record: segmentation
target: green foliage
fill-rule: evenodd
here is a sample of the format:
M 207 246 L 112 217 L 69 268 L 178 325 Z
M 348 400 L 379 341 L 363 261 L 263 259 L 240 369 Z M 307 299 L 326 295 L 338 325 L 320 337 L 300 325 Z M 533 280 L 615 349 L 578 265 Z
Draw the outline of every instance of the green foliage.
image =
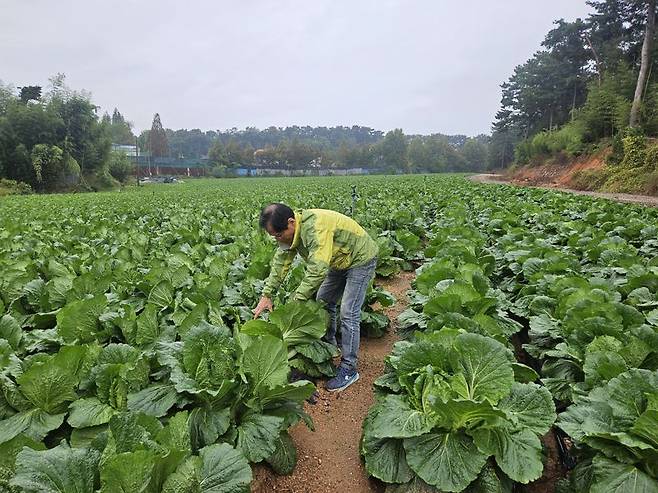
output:
M 649 185 L 648 181 L 650 173 L 641 167 L 631 168 L 612 169 L 606 180 L 598 190 L 611 193 L 643 193 L 648 190 Z
M 414 343 L 397 343 L 388 361 L 401 388 L 401 394 L 383 395 L 370 410 L 365 422 L 362 449 L 369 473 L 390 482 L 408 482 L 414 473 L 424 481 L 443 491 L 462 491 L 481 474 L 489 456 L 493 456 L 498 466 L 513 480 L 526 483 L 539 477 L 543 469 L 539 437 L 548 431 L 555 418 L 555 411 L 549 392 L 538 385 L 515 383 L 511 353 L 501 344 L 492 339 L 475 334 L 455 334 L 450 328 L 426 336 Z
M 658 472 L 655 468 L 655 458 L 658 447 L 658 373 L 645 370 L 630 370 L 609 381 L 606 385 L 598 388 L 560 414 L 557 425 L 577 441 L 592 448 L 597 454 L 594 458 L 594 471 L 590 486 L 593 491 L 610 487 L 610 482 L 614 483 L 617 488 L 632 491 L 658 491 Z
M 81 182 L 81 189 L 85 191 L 105 191 L 120 189 L 120 184 L 110 173 L 108 167 L 104 167 L 94 172 L 83 174 Z
M 589 90 L 586 102 L 576 113 L 576 118 L 582 122 L 586 130 L 585 137 L 587 141 L 593 142 L 606 137 L 612 137 L 627 128 L 635 83 L 632 71 L 620 65 L 614 73 L 605 76 L 600 84 L 596 82 L 590 83 Z
M 644 165 L 647 171 L 651 172 L 658 169 L 658 144 L 652 144 L 647 147 L 645 155 L 645 161 Z
M 124 183 L 130 175 L 133 169 L 133 165 L 130 160 L 130 158 L 123 153 L 118 151 L 112 151 L 108 161 L 108 170 L 111 176 L 118 181 Z
M 122 114 L 115 108 L 111 117 L 106 113 L 102 116 L 101 123 L 105 126 L 113 144 L 118 144 L 131 145 L 135 144 L 135 137 L 132 131 L 132 125 L 130 122 L 126 121 Z
M 639 131 L 635 129 L 629 129 L 622 141 L 623 145 L 624 157 L 620 164 L 621 167 L 626 169 L 643 167 L 646 160 L 646 137 Z
M 27 183 L 37 191 L 55 191 L 74 187 L 80 180 L 81 172 L 94 173 L 105 165 L 110 149 L 110 142 L 105 129 L 96 116 L 96 108 L 85 93 L 72 91 L 64 85 L 64 76 L 51 78 L 51 87 L 44 97 L 35 99 L 33 93 L 23 95 L 30 98 L 27 103 L 9 91 L 3 92 L 0 116 L 0 177 Z
M 26 104 L 30 101 L 35 100 L 33 101 L 38 101 L 41 97 L 41 93 L 42 89 L 40 86 L 24 86 L 20 88 L 20 98 L 22 102 Z
M 608 192 L 617 193 L 651 193 L 649 181 L 657 154 L 656 146 L 649 146 L 642 129 L 636 128 L 627 128 L 613 140 L 613 151 L 608 160 L 608 166 L 605 172 L 607 178 L 597 189 Z
M 653 195 L 658 195 L 658 170 L 652 171 L 647 175 L 646 180 L 646 193 Z
M 465 143 L 462 152 L 469 152 L 469 160 L 455 149 L 444 136 L 415 137 L 410 141 L 407 153 L 410 168 L 415 172 L 455 172 L 479 169 L 482 165 L 481 159 L 486 152 L 484 145 L 472 139 Z
M 637 81 L 638 65 L 646 21 L 646 3 L 632 0 L 588 2 L 593 11 L 586 19 L 569 23 L 562 20 L 556 22 L 556 27 L 547 34 L 542 49 L 523 65 L 516 67 L 514 73 L 502 87 L 502 101 L 493 126 L 490 164 L 499 168 L 511 162 L 513 149 L 516 163 L 527 164 L 539 156 L 550 157 L 565 151 L 569 156 L 583 151 L 581 144 L 598 143 L 601 139 L 614 138 L 618 146 L 610 164 L 621 161 L 621 137 L 616 137 L 627 127 Z M 655 74 L 650 74 L 641 108 L 640 127 L 647 135 L 654 136 L 658 131 L 658 101 Z M 552 138 L 553 129 L 578 125 L 577 137 Z
M 33 193 L 32 188 L 27 183 L 19 182 L 15 180 L 11 180 L 3 178 L 0 178 L 0 196 L 7 195 L 25 195 Z
M 578 170 L 573 173 L 570 180 L 570 186 L 577 190 L 596 191 L 601 189 L 609 178 L 612 173 L 611 166 L 598 169 L 592 169 Z
M 491 491 L 512 491 L 511 478 L 527 482 L 542 472 L 540 437 L 552 420 L 551 397 L 578 406 L 625 373 L 641 370 L 642 382 L 657 371 L 658 293 L 656 210 L 545 190 L 477 185 L 455 176 L 371 176 L 280 180 L 235 179 L 229 188 L 216 180 L 194 180 L 179 186 L 125 189 L 121 193 L 3 197 L 0 227 L 0 489 L 18 474 L 22 481 L 42 481 L 42 460 L 53 458 L 61 475 L 79 470 L 80 458 L 101 454 L 97 465 L 83 466 L 97 489 L 143 488 L 147 491 L 184 491 L 212 481 L 240 491 L 248 482 L 248 460 L 263 460 L 286 472 L 295 459 L 284 437 L 291 426 L 306 419 L 302 405 L 315 389 L 310 382 L 287 383 L 287 375 L 296 360 L 322 373 L 336 350 L 318 340 L 324 326 L 319 306 L 276 304 L 280 312 L 270 320 L 250 321 L 274 248 L 253 223 L 259 204 L 290 196 L 293 208 L 310 204 L 346 212 L 352 205 L 349 185 L 357 184 L 360 196 L 353 216 L 376 237 L 386 240 L 385 265 L 424 262 L 408 295 L 410 308 L 404 315 L 406 340 L 397 343 L 376 386 L 380 397 L 365 426 L 373 430 L 362 443 L 367 470 L 384 480 L 400 482 L 396 491 L 470 488 L 493 485 Z M 624 433 L 649 443 L 653 412 L 631 424 L 625 411 L 611 440 L 594 440 L 596 429 L 576 447 L 585 457 L 604 454 L 593 462 L 591 474 L 606 483 L 653 479 L 644 462 L 621 460 L 597 450 L 644 453 Z M 510 338 L 528 324 L 525 350 L 540 361 L 536 373 L 516 362 Z M 649 410 L 650 390 L 624 381 L 642 415 Z M 295 264 L 285 285 L 292 290 L 304 269 Z M 62 439 L 67 443 L 41 459 L 26 451 L 56 447 Z M 390 296 L 374 290 L 369 299 L 391 304 Z M 603 399 L 617 411 L 617 392 Z
M 254 158 L 254 152 L 252 147 L 240 145 L 235 139 L 230 139 L 225 145 L 218 140 L 214 141 L 208 152 L 209 161 L 217 168 L 233 168 L 251 164 Z M 298 155 L 294 157 L 287 155 L 287 149 L 280 147 L 276 147 L 279 152 L 278 158 L 285 162 L 289 162 L 289 158 L 297 161 L 289 164 L 302 165 L 306 165 L 317 156 L 310 150 L 311 155 L 308 154 L 309 151 L 308 146 L 305 151 L 307 156 Z
M 160 117 L 157 112 L 154 116 L 151 129 L 148 135 L 148 143 L 147 152 L 154 157 L 169 157 L 169 147 L 166 133 L 162 125 Z
M 210 171 L 211 176 L 212 176 L 216 178 L 225 178 L 233 175 L 228 171 L 228 168 L 224 165 L 215 165 Z
M 546 131 L 539 132 L 531 139 L 520 142 L 515 149 L 515 162 L 519 164 L 527 164 L 532 162 L 538 158 L 556 155 L 563 153 L 570 157 L 579 155 L 583 151 L 584 125 L 577 120 L 565 125 L 559 130 L 550 132 Z
M 482 171 L 486 169 L 488 154 L 487 145 L 476 139 L 468 139 L 465 143 L 462 149 L 462 153 L 466 163 L 466 168 L 470 171 Z
M 31 159 L 35 174 L 37 183 L 42 184 L 45 178 L 48 182 L 52 181 L 52 176 L 57 174 L 60 170 L 63 159 L 63 152 L 58 146 L 48 146 L 44 144 L 36 144 L 32 150 Z
M 376 163 L 390 173 L 400 172 L 404 172 L 408 170 L 407 146 L 408 146 L 406 137 L 401 129 L 397 129 L 387 132 L 383 140 L 378 144 L 376 152 L 377 154 Z

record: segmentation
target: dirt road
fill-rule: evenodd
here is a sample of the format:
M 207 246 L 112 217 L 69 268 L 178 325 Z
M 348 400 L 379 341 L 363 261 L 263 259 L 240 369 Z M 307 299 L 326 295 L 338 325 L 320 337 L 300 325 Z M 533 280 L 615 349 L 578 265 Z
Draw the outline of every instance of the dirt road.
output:
M 658 207 L 658 197 L 618 193 L 609 193 L 585 191 L 556 187 L 555 186 L 534 186 L 531 188 L 543 188 L 563 192 L 589 196 L 611 200 L 624 203 L 631 203 L 651 207 Z M 527 186 L 506 179 L 503 175 L 489 174 L 470 175 L 469 179 L 475 182 L 481 183 L 498 184 L 505 184 L 517 186 Z

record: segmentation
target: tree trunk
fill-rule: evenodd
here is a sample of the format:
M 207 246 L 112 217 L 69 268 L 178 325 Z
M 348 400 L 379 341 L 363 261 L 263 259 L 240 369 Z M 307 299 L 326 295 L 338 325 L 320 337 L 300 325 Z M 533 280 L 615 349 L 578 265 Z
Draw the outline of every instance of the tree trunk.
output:
M 578 78 L 574 83 L 574 90 L 572 104 L 571 117 L 571 121 L 574 121 L 575 117 L 576 103 L 577 96 Z
M 655 35 L 656 7 L 656 0 L 647 0 L 648 9 L 645 36 L 642 49 L 640 72 L 638 78 L 633 102 L 631 110 L 629 126 L 634 127 L 639 126 L 640 120 L 640 109 L 644 90 L 648 77 L 650 62 L 650 58 L 653 39 Z
M 600 86 L 601 85 L 602 77 L 602 67 L 601 62 L 595 49 L 591 40 L 590 36 L 586 33 L 584 34 L 585 38 L 593 54 L 596 64 L 598 79 L 598 85 Z

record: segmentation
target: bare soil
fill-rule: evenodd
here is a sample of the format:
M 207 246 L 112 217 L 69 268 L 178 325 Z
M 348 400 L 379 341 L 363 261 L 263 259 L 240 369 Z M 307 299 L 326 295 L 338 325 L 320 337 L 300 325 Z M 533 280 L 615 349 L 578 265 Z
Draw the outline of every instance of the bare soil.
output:
M 631 203 L 651 207 L 658 207 L 658 197 L 650 196 L 619 193 L 608 193 L 577 190 L 569 188 L 565 188 L 561 185 L 569 180 L 561 175 L 553 175 L 549 174 L 545 177 L 551 177 L 551 181 L 547 182 L 536 176 L 533 180 L 516 177 L 512 179 L 504 175 L 494 174 L 481 174 L 468 177 L 473 181 L 478 183 L 501 184 L 505 184 L 521 186 L 531 186 L 535 188 L 545 188 L 563 192 L 602 198 L 624 203 Z
M 396 318 L 407 306 L 406 293 L 414 276 L 414 272 L 402 272 L 390 280 L 378 280 L 377 284 L 385 288 L 395 296 L 397 301 L 392 307 L 384 309 L 392 324 L 386 335 L 380 339 L 362 339 L 359 354 L 359 381 L 341 393 L 330 393 L 324 390 L 321 381 L 318 386 L 320 397 L 316 405 L 305 404 L 306 412 L 310 414 L 316 428 L 312 432 L 301 423 L 290 431 L 297 448 L 298 462 L 294 472 L 289 476 L 277 476 L 267 466 L 259 465 L 254 468 L 254 480 L 252 484 L 252 493 L 284 492 L 289 493 L 334 493 L 338 491 L 348 491 L 352 493 L 383 493 L 384 487 L 380 482 L 369 478 L 364 468 L 359 452 L 362 423 L 370 406 L 374 403 L 373 383 L 383 372 L 385 359 L 396 340 Z
M 552 429 L 541 439 L 546 457 L 542 476 L 537 480 L 525 485 L 520 485 L 520 491 L 524 493 L 554 493 L 558 481 L 568 473 L 562 464 L 559 456 L 557 440 L 555 434 Z

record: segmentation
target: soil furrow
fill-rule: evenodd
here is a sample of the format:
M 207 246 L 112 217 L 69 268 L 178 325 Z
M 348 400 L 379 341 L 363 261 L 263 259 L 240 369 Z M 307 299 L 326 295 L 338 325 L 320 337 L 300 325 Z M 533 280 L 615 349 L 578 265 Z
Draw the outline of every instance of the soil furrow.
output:
M 327 392 L 322 388 L 322 382 L 318 383 L 320 397 L 316 405 L 304 405 L 315 423 L 315 431 L 310 431 L 301 423 L 290 431 L 297 448 L 298 463 L 292 476 L 277 476 L 268 467 L 260 465 L 254 468 L 253 493 L 268 493 L 273 491 L 289 493 L 326 493 L 338 491 L 349 491 L 353 493 L 381 493 L 384 487 L 375 480 L 368 478 L 359 454 L 359 445 L 362 423 L 370 406 L 374 403 L 373 381 L 383 373 L 385 359 L 397 339 L 396 330 L 396 318 L 407 306 L 406 293 L 414 276 L 413 272 L 402 272 L 390 280 L 378 279 L 376 283 L 392 293 L 398 300 L 393 306 L 384 310 L 391 320 L 392 326 L 382 339 L 362 339 L 359 356 L 359 381 L 341 393 L 335 394 Z

